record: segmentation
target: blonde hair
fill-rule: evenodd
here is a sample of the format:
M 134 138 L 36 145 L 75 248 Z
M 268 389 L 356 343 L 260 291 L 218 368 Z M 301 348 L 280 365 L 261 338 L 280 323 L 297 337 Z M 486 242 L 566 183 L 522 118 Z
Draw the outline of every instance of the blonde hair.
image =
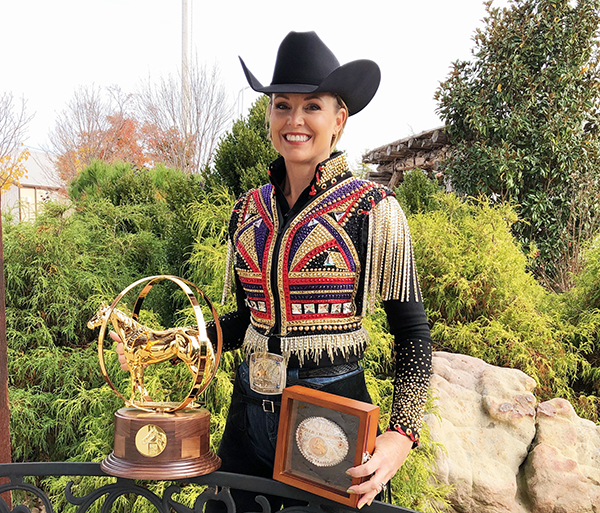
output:
M 349 116 L 348 108 L 340 95 L 334 94 L 335 99 L 336 98 L 338 106 L 337 114 L 341 108 L 346 111 L 346 116 L 343 124 L 337 134 L 336 133 L 332 139 L 331 148 L 332 151 L 334 149 L 342 134 Z
M 326 93 L 332 95 L 336 99 L 338 108 L 336 111 L 336 114 L 342 109 L 346 111 L 346 116 L 342 126 L 338 132 L 332 137 L 332 141 L 330 146 L 330 150 L 333 151 L 343 132 L 347 121 L 349 116 L 348 108 L 342 98 L 338 94 L 332 93 Z M 269 140 L 272 143 L 271 129 L 270 124 L 270 115 L 274 97 L 274 92 L 269 97 L 269 103 L 265 113 L 265 125 L 268 135 Z

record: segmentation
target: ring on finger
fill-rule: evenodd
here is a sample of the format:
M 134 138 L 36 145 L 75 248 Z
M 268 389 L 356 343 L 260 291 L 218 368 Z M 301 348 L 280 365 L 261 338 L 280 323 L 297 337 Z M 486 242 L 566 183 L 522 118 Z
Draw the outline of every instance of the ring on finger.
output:
M 380 487 L 380 492 L 384 490 L 386 486 L 386 483 L 384 482 L 380 482 L 379 484 L 381 488 Z

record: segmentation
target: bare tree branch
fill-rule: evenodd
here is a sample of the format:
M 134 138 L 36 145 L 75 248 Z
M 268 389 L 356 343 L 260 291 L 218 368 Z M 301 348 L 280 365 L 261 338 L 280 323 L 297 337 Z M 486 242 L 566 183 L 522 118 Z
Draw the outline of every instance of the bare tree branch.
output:
M 27 115 L 26 105 L 26 101 L 21 98 L 20 107 L 15 105 L 12 93 L 6 92 L 0 95 L 0 157 L 14 153 L 24 141 L 28 125 L 34 115 Z
M 75 176 L 84 167 L 94 159 L 113 160 L 113 153 L 128 114 L 127 108 L 131 98 L 115 86 L 103 90 L 93 86 L 82 86 L 74 92 L 74 96 L 65 109 L 58 115 L 54 129 L 49 133 L 50 148 L 49 152 L 62 179 L 67 181 Z M 108 93 L 108 99 L 104 93 Z
M 199 65 L 197 59 L 189 68 L 189 106 L 184 115 L 184 95 L 182 85 L 182 77 L 162 79 L 156 85 L 148 79 L 136 94 L 137 117 L 141 120 L 148 136 L 156 142 L 154 160 L 190 172 L 200 172 L 210 161 L 219 139 L 224 132 L 231 118 L 231 107 L 227 102 L 225 89 L 220 80 L 220 74 L 216 65 L 211 69 Z
M 16 104 L 13 95 L 9 92 L 5 92 L 0 95 L 0 189 L 4 189 L 17 179 L 23 174 L 24 170 L 21 162 L 29 156 L 18 150 L 23 144 L 29 123 L 34 116 L 27 113 L 26 102 L 23 98 L 20 101 L 20 105 Z

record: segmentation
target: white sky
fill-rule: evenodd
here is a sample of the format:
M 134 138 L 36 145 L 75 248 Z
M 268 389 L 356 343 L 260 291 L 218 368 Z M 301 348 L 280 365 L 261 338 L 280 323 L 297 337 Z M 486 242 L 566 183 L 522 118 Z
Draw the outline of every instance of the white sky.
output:
M 470 58 L 474 32 L 485 14 L 483 0 L 392 0 L 332 1 L 328 0 L 293 2 L 262 0 L 192 0 L 192 47 L 201 62 L 218 65 L 232 103 L 241 100 L 234 112 L 245 112 L 258 95 L 248 88 L 238 58 L 240 54 L 252 72 L 264 84 L 270 84 L 276 53 L 280 42 L 289 31 L 315 30 L 342 63 L 366 57 L 377 62 L 382 70 L 382 81 L 378 93 L 366 109 L 350 119 L 339 147 L 347 151 L 352 162 L 357 161 L 365 151 L 441 124 L 435 110 L 434 91 L 448 75 L 452 61 Z M 142 79 L 177 73 L 181 60 L 182 0 L 0 0 L 0 43 L 1 53 L 0 92 L 8 91 L 27 100 L 28 111 L 35 114 L 26 144 L 33 147 L 45 146 L 57 112 L 62 111 L 78 85 L 118 85 L 126 92 L 133 91 Z M 495 5 L 504 5 L 506 0 L 496 0 Z

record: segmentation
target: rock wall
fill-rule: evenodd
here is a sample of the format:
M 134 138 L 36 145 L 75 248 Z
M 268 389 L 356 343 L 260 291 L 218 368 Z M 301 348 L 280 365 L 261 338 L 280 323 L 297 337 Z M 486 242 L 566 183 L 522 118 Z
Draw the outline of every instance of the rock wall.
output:
M 438 412 L 425 417 L 433 439 L 442 443 L 446 450 L 438 456 L 437 473 L 441 482 L 454 485 L 450 511 L 460 513 L 600 513 L 600 426 L 578 417 L 568 401 L 557 399 L 538 404 L 532 392 L 536 381 L 519 370 L 496 367 L 469 356 L 437 352 L 433 356 L 432 390 L 437 399 Z

